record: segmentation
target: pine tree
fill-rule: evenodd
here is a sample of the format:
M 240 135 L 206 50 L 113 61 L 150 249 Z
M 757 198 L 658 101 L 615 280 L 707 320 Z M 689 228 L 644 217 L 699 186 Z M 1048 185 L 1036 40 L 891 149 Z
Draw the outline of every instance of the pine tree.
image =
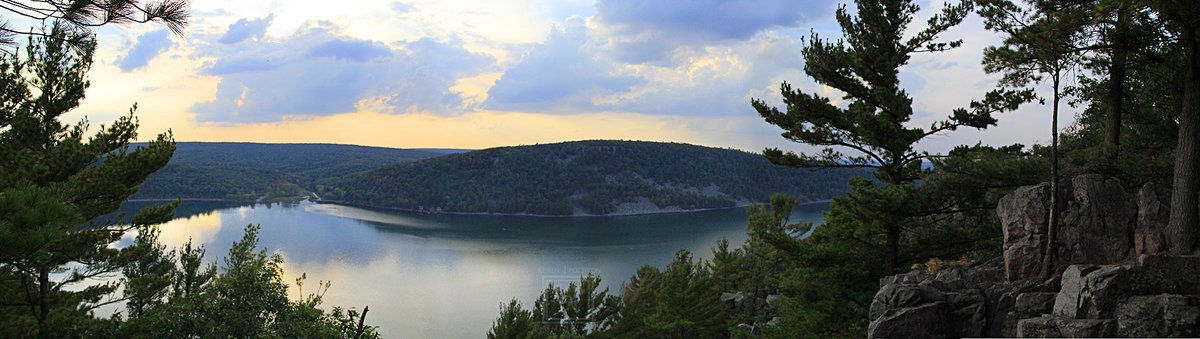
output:
M 537 324 L 535 322 L 531 312 L 522 308 L 519 300 L 513 299 L 507 304 L 501 306 L 500 316 L 493 323 L 492 327 L 487 334 L 488 339 L 516 339 L 535 338 Z
M 1051 208 L 1046 233 L 1046 247 L 1043 252 L 1042 279 L 1048 278 L 1056 269 L 1054 264 L 1057 252 L 1057 230 L 1061 214 L 1062 203 L 1060 195 L 1058 149 L 1059 132 L 1058 123 L 1063 77 L 1080 63 L 1080 54 L 1071 44 L 1081 39 L 1082 18 L 1086 17 L 1080 8 L 1065 8 L 1049 2 L 1034 2 L 1032 8 L 1023 8 L 1007 0 L 983 1 L 980 12 L 986 21 L 986 27 L 1006 34 L 1003 46 L 987 48 L 984 59 L 985 71 L 992 73 L 1004 73 L 1000 86 L 1013 87 L 1022 87 L 1048 79 L 1052 86 L 1050 172 L 1051 194 Z
M 137 259 L 135 252 L 108 247 L 128 231 L 164 222 L 173 216 L 172 207 L 145 209 L 120 225 L 91 221 L 85 228 L 79 226 L 98 216 L 112 212 L 133 193 L 145 178 L 168 162 L 174 150 L 174 143 L 169 132 L 160 135 L 143 147 L 130 148 L 138 127 L 133 111 L 87 138 L 89 124 L 85 120 L 73 125 L 62 124 L 58 119 L 79 105 L 89 84 L 86 78 L 95 44 L 93 39 L 73 48 L 66 42 L 64 29 L 56 25 L 42 37 L 31 39 L 23 59 L 18 55 L 0 55 L 0 198 L 5 208 L 0 214 L 0 291 L 4 303 L 0 327 L 19 336 L 75 336 L 85 332 L 93 322 L 89 313 L 97 307 L 119 301 L 113 294 L 119 287 L 117 282 L 97 284 L 74 290 L 68 287 L 96 277 L 118 272 Z
M 1028 91 L 999 90 L 988 93 L 983 100 L 972 102 L 968 108 L 956 109 L 944 120 L 934 122 L 926 129 L 907 126 L 913 114 L 912 99 L 899 83 L 899 70 L 916 53 L 944 51 L 961 45 L 961 41 L 940 42 L 938 36 L 962 21 L 970 11 L 970 3 L 948 5 L 929 19 L 927 27 L 906 39 L 907 28 L 918 8 L 911 0 L 890 0 L 886 1 L 856 1 L 858 15 L 853 17 L 844 5 L 838 9 L 836 16 L 845 36 L 845 40 L 827 41 L 814 34 L 801 52 L 806 62 L 805 72 L 818 83 L 844 92 L 844 106 L 817 93 L 803 93 L 785 82 L 780 86 L 786 109 L 782 111 L 757 98 L 751 103 L 765 120 L 784 129 L 783 138 L 795 142 L 828 147 L 839 147 L 855 151 L 858 155 L 849 156 L 827 147 L 818 155 L 785 153 L 777 149 L 766 149 L 763 154 L 774 163 L 799 167 L 865 167 L 877 169 L 876 176 L 884 185 L 911 185 L 919 179 L 922 162 L 931 155 L 915 151 L 914 145 L 926 137 L 955 130 L 960 127 L 985 128 L 996 123 L 993 113 L 1016 109 L 1019 104 L 1029 100 L 1031 95 Z M 885 239 L 883 272 L 895 273 L 901 264 L 900 246 L 905 228 L 903 214 L 890 217 L 882 226 Z
M 6 2 L 6 6 L 0 6 L 0 11 L 6 12 L 9 16 L 38 21 L 42 24 L 52 24 L 62 27 L 62 34 L 51 36 L 57 39 L 65 40 L 72 47 L 86 48 L 91 38 L 91 29 L 109 24 L 120 25 L 155 22 L 162 24 L 175 33 L 181 35 L 189 20 L 188 7 L 188 0 L 141 1 L 134 0 L 23 0 Z M 15 45 L 17 36 L 41 37 L 49 36 L 41 32 L 13 27 L 9 20 L 0 20 L 0 45 Z

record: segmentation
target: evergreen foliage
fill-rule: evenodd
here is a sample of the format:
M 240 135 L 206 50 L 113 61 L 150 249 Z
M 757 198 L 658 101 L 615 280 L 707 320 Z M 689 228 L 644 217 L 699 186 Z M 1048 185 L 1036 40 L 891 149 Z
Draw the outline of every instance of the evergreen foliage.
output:
M 907 28 L 918 8 L 911 0 L 856 1 L 856 16 L 852 16 L 845 6 L 839 7 L 836 16 L 845 36 L 844 40 L 828 41 L 814 34 L 801 52 L 805 60 L 805 72 L 818 83 L 841 91 L 847 104 L 843 107 L 823 95 L 795 90 L 786 82 L 780 86 L 786 107 L 784 111 L 756 99 L 751 104 L 766 121 L 783 129 L 782 137 L 791 141 L 813 145 L 849 149 L 859 154 L 848 156 L 832 148 L 826 148 L 818 155 L 785 153 L 777 149 L 766 149 L 763 154 L 774 163 L 798 167 L 863 167 L 876 169 L 876 177 L 885 185 L 914 185 L 921 177 L 922 161 L 931 158 L 931 154 L 916 152 L 914 145 L 926 137 L 966 127 L 982 129 L 995 124 L 993 114 L 1012 110 L 1031 98 L 1031 90 L 998 90 L 988 93 L 983 100 L 972 102 L 969 107 L 956 109 L 944 120 L 934 122 L 926 129 L 909 126 L 913 100 L 899 83 L 899 68 L 907 64 L 912 54 L 922 52 L 941 52 L 961 45 L 961 41 L 940 42 L 937 36 L 959 23 L 970 13 L 970 3 L 948 5 L 929 19 L 926 27 L 906 39 Z M 892 202 L 862 202 L 887 209 L 869 213 L 885 219 L 871 220 L 871 228 L 883 237 L 883 272 L 896 272 L 902 263 L 901 243 L 908 225 L 902 223 L 911 216 L 906 208 L 896 209 Z M 903 195 L 916 189 L 908 188 L 884 188 L 876 197 L 909 200 Z M 868 192 L 867 186 L 855 186 L 855 192 Z M 852 225 L 830 224 L 834 227 L 856 227 Z
M 80 229 L 80 225 L 96 216 L 114 211 L 149 174 L 160 168 L 170 159 L 174 146 L 170 133 L 161 134 L 143 147 L 131 149 L 129 145 L 136 136 L 137 124 L 132 112 L 87 137 L 89 125 L 85 119 L 74 125 L 61 124 L 60 117 L 77 107 L 89 85 L 85 75 L 93 60 L 94 41 L 88 39 L 74 49 L 61 37 L 68 33 L 57 24 L 41 37 L 30 40 L 23 55 L 0 55 L 0 182 L 0 300 L 5 300 L 0 309 L 0 337 L 56 337 L 84 335 L 103 325 L 103 321 L 90 317 L 90 312 L 98 307 L 118 301 L 118 282 L 90 283 L 91 279 L 119 272 L 137 259 L 135 251 L 109 247 L 130 229 L 143 229 L 170 219 L 171 207 L 144 209 L 123 225 L 100 224 Z
M 11 15 L 39 21 L 44 25 L 49 23 L 61 28 L 57 34 L 48 34 L 33 30 L 27 31 L 13 28 L 8 20 L 0 21 L 0 45 L 16 45 L 16 36 L 41 37 L 50 37 L 64 41 L 73 47 L 83 49 L 90 48 L 93 28 L 111 24 L 120 25 L 155 22 L 163 24 L 174 33 L 181 35 L 189 20 L 188 0 L 139 1 L 135 0 L 27 0 L 23 1 L 11 1 L 0 7 L 5 12 Z
M 360 312 L 335 307 L 327 312 L 320 309 L 322 295 L 330 287 L 328 283 L 318 284 L 316 293 L 303 295 L 304 274 L 295 283 L 301 290 L 301 299 L 293 301 L 288 298 L 288 285 L 283 281 L 282 258 L 279 254 L 269 255 L 265 249 L 258 249 L 258 225 L 248 225 L 242 239 L 234 243 L 219 270 L 199 263 L 204 251 L 202 247 L 192 247 L 190 243 L 185 245 L 176 262 L 173 254 L 162 252 L 160 247 L 152 261 L 162 264 L 163 269 L 138 275 L 147 281 L 151 277 L 158 283 L 137 306 L 127 305 L 129 319 L 116 331 L 120 336 L 153 338 L 176 337 L 224 338 L 231 337 L 243 338 L 352 337 L 380 337 L 373 326 L 358 328 Z M 156 243 L 156 233 L 139 234 L 139 246 Z

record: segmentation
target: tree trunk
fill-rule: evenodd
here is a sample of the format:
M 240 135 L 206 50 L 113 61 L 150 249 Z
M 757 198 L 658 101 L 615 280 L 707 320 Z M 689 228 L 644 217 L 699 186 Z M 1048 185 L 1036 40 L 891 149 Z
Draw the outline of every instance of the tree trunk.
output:
M 1119 150 L 1124 93 L 1126 77 L 1126 41 L 1125 28 L 1129 19 L 1125 12 L 1125 3 L 1122 2 L 1117 12 L 1116 25 L 1110 39 L 1115 46 L 1111 51 L 1111 63 L 1109 67 L 1108 96 L 1106 102 L 1106 120 L 1104 144 L 1102 148 L 1100 165 L 1107 172 L 1117 169 L 1117 159 L 1119 155 Z
M 885 262 L 885 270 L 884 275 L 893 275 L 899 273 L 900 257 L 901 225 L 899 220 L 894 220 L 886 226 L 886 244 L 887 256 Z M 887 185 L 898 185 L 903 184 L 903 168 L 901 163 L 900 152 L 894 152 L 890 160 L 893 165 L 888 167 L 886 171 L 889 177 Z
M 355 338 L 361 338 L 365 328 L 364 326 L 365 316 L 369 310 L 369 306 L 364 306 L 363 311 L 358 322 L 358 326 L 357 326 Z
M 1200 159 L 1200 112 L 1200 78 L 1200 61 L 1197 54 L 1198 45 L 1195 29 L 1185 29 L 1183 36 L 1186 53 L 1186 67 L 1179 125 L 1178 142 L 1174 172 L 1174 180 L 1172 192 L 1170 218 L 1164 234 L 1169 252 L 1173 254 L 1186 254 L 1192 252 L 1196 243 L 1198 215 L 1198 182 L 1197 163 Z
M 899 258 L 900 227 L 897 223 L 892 225 L 888 225 L 887 234 L 887 256 L 885 264 L 885 275 L 898 274 Z
M 1057 251 L 1057 229 L 1059 224 L 1060 214 L 1058 166 L 1058 117 L 1059 113 L 1061 69 L 1055 68 L 1053 76 L 1052 130 L 1051 157 L 1051 202 L 1050 213 L 1046 233 L 1046 242 L 1041 274 L 1041 279 L 1047 279 L 1056 272 L 1055 262 Z
M 39 334 L 39 338 L 49 338 L 50 336 L 47 323 L 49 314 L 49 286 L 50 288 L 49 273 L 50 269 L 47 267 L 41 267 L 39 271 L 38 284 L 39 291 L 38 300 L 39 309 L 37 315 Z
M 1125 52 L 1118 49 L 1113 54 L 1112 63 L 1109 68 L 1108 97 L 1106 101 L 1106 126 L 1104 144 L 1102 150 L 1102 158 L 1101 166 L 1107 169 L 1117 169 L 1117 159 L 1119 155 L 1119 150 L 1124 89 L 1126 77 Z

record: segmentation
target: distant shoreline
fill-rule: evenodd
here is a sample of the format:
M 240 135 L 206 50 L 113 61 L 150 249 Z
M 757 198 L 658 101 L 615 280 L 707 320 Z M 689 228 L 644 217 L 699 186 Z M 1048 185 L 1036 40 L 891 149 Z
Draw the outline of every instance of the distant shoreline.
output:
M 626 212 L 603 214 L 576 213 L 568 215 L 550 215 L 526 213 L 467 212 L 457 212 L 445 211 L 438 213 L 424 213 L 414 209 L 379 206 L 331 200 L 299 199 L 295 201 L 309 200 L 314 203 L 323 204 L 333 204 L 354 207 L 406 212 L 430 215 L 435 214 L 481 216 L 518 216 L 554 218 L 591 217 L 631 216 L 682 213 L 687 213 L 744 208 L 757 203 L 739 203 L 729 207 L 693 209 L 663 209 L 633 212 Z M 282 202 L 278 201 L 265 202 L 261 201 L 251 201 L 216 198 L 144 198 L 140 199 L 127 199 L 126 202 L 169 202 L 177 200 L 186 201 L 220 202 L 252 204 Z M 798 205 L 808 205 L 832 202 L 832 198 L 795 203 Z
M 518 216 L 552 218 L 593 217 L 628 216 L 681 213 L 686 213 L 743 208 L 756 204 L 754 203 L 740 203 L 729 207 L 694 209 L 664 210 L 636 212 L 630 212 L 602 214 L 575 213 L 568 215 L 551 215 L 524 213 L 469 212 L 456 212 L 444 211 L 440 213 L 423 213 L 414 209 L 378 206 L 329 200 L 317 200 L 313 203 L 324 204 L 333 204 L 354 207 L 427 214 L 461 215 L 480 216 Z M 796 203 L 796 205 L 808 205 L 825 203 L 829 203 L 833 199 L 823 199 Z
M 166 202 L 178 200 L 187 201 L 199 201 L 222 202 L 245 202 L 249 203 L 253 201 L 244 201 L 234 200 L 219 198 L 141 198 L 139 199 L 128 199 L 124 201 L 129 202 Z

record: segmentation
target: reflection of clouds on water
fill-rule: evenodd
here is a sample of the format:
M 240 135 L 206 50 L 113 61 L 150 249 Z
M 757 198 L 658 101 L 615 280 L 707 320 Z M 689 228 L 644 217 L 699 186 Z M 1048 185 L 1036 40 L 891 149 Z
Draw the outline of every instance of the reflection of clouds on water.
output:
M 212 242 L 222 227 L 222 223 L 219 213 L 215 211 L 209 211 L 211 212 L 198 214 L 190 217 L 180 219 L 176 219 L 168 223 L 159 226 L 160 232 L 159 239 L 160 243 L 165 244 L 170 248 L 181 246 L 190 239 L 195 244 L 204 244 Z
M 332 285 L 323 298 L 327 306 L 371 307 L 367 322 L 378 327 L 388 337 L 479 337 L 488 330 L 501 305 L 515 297 L 530 305 L 548 282 L 568 283 L 590 272 L 601 275 L 603 284 L 613 292 L 643 264 L 662 266 L 680 249 L 688 249 L 698 258 L 711 258 L 711 247 L 722 237 L 728 237 L 731 247 L 739 246 L 745 239 L 746 209 L 642 216 L 559 218 L 516 216 L 427 215 L 366 209 L 332 204 L 301 203 L 288 205 L 220 206 L 163 224 L 162 242 L 174 248 L 190 237 L 207 248 L 206 261 L 218 263 L 233 242 L 241 239 L 246 224 L 261 224 L 260 247 L 285 256 L 284 279 L 291 286 L 300 274 L 307 274 L 305 293 L 315 293 L 320 281 L 330 281 Z M 823 206 L 800 210 L 793 220 L 819 220 Z M 300 298 L 300 291 L 293 288 L 291 297 Z M 184 202 L 184 208 L 195 208 L 192 202 Z
M 358 220 L 375 222 L 385 224 L 424 229 L 429 229 L 438 228 L 438 224 L 425 219 L 421 219 L 407 216 L 397 213 L 391 213 L 371 210 L 343 205 L 329 204 L 306 204 L 302 206 L 306 212 L 329 215 Z

